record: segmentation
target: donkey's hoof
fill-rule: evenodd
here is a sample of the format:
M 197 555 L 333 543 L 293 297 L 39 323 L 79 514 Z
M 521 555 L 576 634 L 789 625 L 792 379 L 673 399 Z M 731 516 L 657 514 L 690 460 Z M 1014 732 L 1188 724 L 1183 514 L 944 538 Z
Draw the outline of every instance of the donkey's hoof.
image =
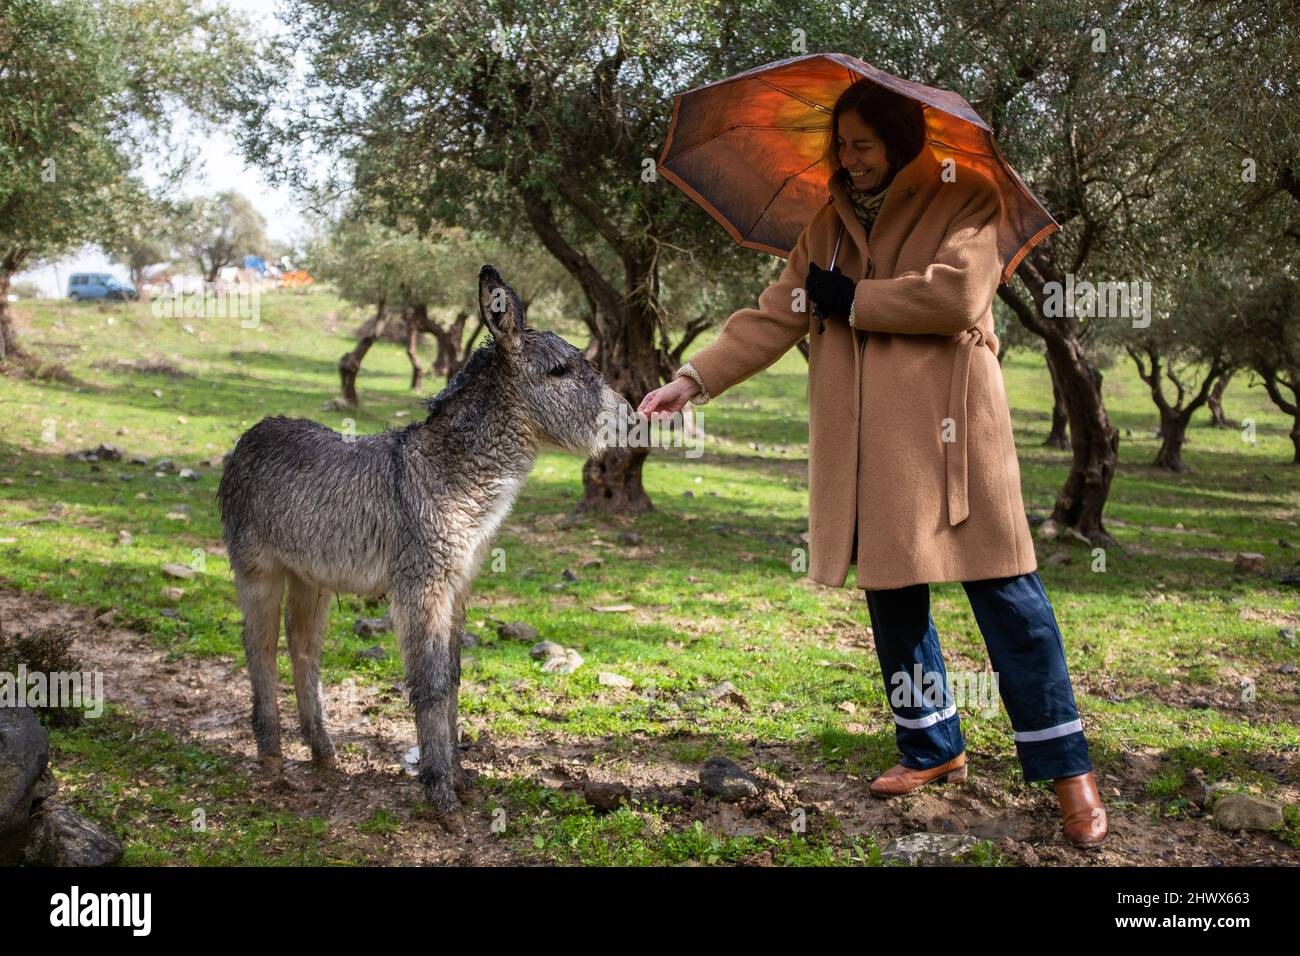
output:
M 435 820 L 444 831 L 450 834 L 459 836 L 468 834 L 468 828 L 463 813 L 459 808 L 436 814 Z
M 462 808 L 454 789 L 445 777 L 435 782 L 425 785 L 425 798 L 435 816 L 445 813 L 458 811 Z
M 431 794 L 427 796 L 432 815 L 437 823 L 448 833 L 459 834 L 467 831 L 461 805 L 454 792 Z
M 479 772 L 475 770 L 467 768 L 459 768 L 455 775 L 454 789 L 459 793 L 463 793 L 472 789 L 478 785 L 481 780 L 483 775 Z
M 258 757 L 258 762 L 262 770 L 270 774 L 277 775 L 282 774 L 284 767 L 283 758 L 281 754 L 260 754 Z
M 334 752 L 318 755 L 314 754 L 311 761 L 313 767 L 317 770 L 322 772 L 335 770 L 337 767 L 337 762 Z

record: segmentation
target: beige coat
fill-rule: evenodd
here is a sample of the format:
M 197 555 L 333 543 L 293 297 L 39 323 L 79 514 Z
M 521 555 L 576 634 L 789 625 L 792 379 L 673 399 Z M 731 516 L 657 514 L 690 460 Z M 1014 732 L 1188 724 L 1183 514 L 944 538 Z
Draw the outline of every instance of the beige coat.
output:
M 927 147 L 894 177 L 872 230 L 870 247 L 839 177 L 828 178 L 829 198 L 800 236 L 778 281 L 761 293 L 757 306 L 731 314 L 714 343 L 696 353 L 684 369 L 695 372 L 705 391 L 694 403 L 703 404 L 772 364 L 806 335 L 809 339 L 809 577 L 818 583 L 841 588 L 854 562 L 857 588 L 894 588 L 924 582 L 965 581 L 1017 575 L 1037 569 L 1037 562 L 1021 496 L 1019 468 L 994 331 L 992 305 L 1003 266 L 996 241 L 1000 201 L 991 183 L 977 172 L 958 166 L 955 181 L 943 182 L 941 166 Z M 837 314 L 827 319 L 823 335 L 802 290 L 810 260 L 827 269 L 840 222 L 846 225 L 837 263 L 857 283 L 851 317 Z

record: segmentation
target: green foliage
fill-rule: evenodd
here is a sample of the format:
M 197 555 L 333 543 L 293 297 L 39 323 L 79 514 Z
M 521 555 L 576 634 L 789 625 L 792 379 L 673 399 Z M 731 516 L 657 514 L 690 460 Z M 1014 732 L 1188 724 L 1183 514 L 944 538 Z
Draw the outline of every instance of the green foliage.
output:
M 251 65 L 253 53 L 246 40 L 247 23 L 225 9 L 207 10 L 180 0 L 106 0 L 100 3 L 63 3 L 52 0 L 7 0 L 0 8 L 0 266 L 12 273 L 27 259 L 57 256 L 79 244 L 108 237 L 120 205 L 132 193 L 129 175 L 146 148 L 167 167 L 168 153 L 157 149 L 156 127 L 171 109 L 188 108 L 198 119 L 224 116 L 225 90 Z
M 25 632 L 0 632 L 0 673 L 17 675 L 20 667 L 24 667 L 27 674 L 44 674 L 52 695 L 55 684 L 53 675 L 82 673 L 82 664 L 71 647 L 75 634 L 70 630 L 51 627 L 42 627 Z M 50 696 L 45 705 L 38 709 L 38 714 L 44 722 L 52 726 L 72 726 L 80 723 L 85 711 L 68 700 L 57 706 Z
M 242 263 L 242 256 L 262 254 L 266 251 L 265 219 L 247 198 L 233 190 L 183 203 L 178 206 L 172 232 L 177 242 L 198 266 L 208 281 L 215 281 L 220 268 Z

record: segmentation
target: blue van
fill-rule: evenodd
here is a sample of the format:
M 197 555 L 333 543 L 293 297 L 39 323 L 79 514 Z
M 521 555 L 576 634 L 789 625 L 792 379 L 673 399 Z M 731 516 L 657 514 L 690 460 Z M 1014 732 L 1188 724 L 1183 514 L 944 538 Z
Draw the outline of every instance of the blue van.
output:
M 138 299 L 138 292 L 131 284 L 121 282 L 109 274 L 97 273 L 76 273 L 69 278 L 68 296 L 72 301 L 101 299 L 114 300 Z

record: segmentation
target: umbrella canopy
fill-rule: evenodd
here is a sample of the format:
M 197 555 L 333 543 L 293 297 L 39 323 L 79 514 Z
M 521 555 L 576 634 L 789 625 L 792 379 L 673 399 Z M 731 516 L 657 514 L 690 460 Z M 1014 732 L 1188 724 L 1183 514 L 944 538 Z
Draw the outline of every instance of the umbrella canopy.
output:
M 961 95 L 898 78 L 854 57 L 837 53 L 818 53 L 781 60 L 678 94 L 658 170 L 717 219 L 739 244 L 787 258 L 802 231 L 827 198 L 827 181 L 832 169 L 824 156 L 834 102 L 847 87 L 865 77 L 922 105 L 925 118 L 927 145 L 939 161 L 950 158 L 992 180 L 1003 198 L 999 240 L 1005 283 L 1026 253 L 1059 226 L 1004 159 L 987 124 Z

